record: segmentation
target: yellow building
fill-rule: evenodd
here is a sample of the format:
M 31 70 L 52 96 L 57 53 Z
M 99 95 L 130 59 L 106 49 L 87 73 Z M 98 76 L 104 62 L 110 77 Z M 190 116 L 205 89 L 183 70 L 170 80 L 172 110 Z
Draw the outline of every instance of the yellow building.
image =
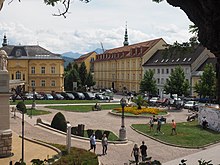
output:
M 141 82 L 143 74 L 143 69 L 142 65 L 159 49 L 164 49 L 164 45 L 167 43 L 161 38 L 152 40 L 131 45 L 128 44 L 127 28 L 125 32 L 125 37 L 124 46 L 122 47 L 107 50 L 102 54 L 98 54 L 95 61 L 94 66 L 94 78 L 96 82 L 96 88 L 112 88 L 118 91 L 132 91 L 139 92 L 140 84 L 140 80 Z
M 64 61 L 60 55 L 52 53 L 49 51 L 37 45 L 27 45 L 23 46 L 19 45 L 20 46 L 7 45 L 7 40 L 5 35 L 4 38 L 1 50 L 5 50 L 8 56 L 8 64 L 7 68 L 10 76 L 10 80 L 20 80 L 24 82 L 23 91 L 31 92 L 34 88 L 38 92 L 52 93 L 50 92 L 53 91 L 59 92 L 64 91 Z
M 79 57 L 79 58 L 74 60 L 74 63 L 75 61 L 80 68 L 80 65 L 84 62 L 86 66 L 87 72 L 89 72 L 93 73 L 94 71 L 94 62 L 96 58 L 97 53 L 95 51 L 88 53 Z

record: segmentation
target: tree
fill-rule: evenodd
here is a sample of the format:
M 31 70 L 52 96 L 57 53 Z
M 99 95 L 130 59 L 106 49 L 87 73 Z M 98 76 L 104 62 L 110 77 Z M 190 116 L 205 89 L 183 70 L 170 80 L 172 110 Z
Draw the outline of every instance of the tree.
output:
M 198 93 L 200 97 L 210 97 L 214 96 L 215 92 L 215 84 L 216 80 L 214 68 L 212 64 L 207 64 L 204 69 L 204 71 L 201 77 L 200 76 L 201 80 L 202 81 L 197 82 L 194 87 L 195 91 L 196 92 Z
M 68 72 L 67 73 L 64 79 L 64 87 L 66 91 L 72 91 L 73 89 L 73 82 L 77 82 L 77 84 L 80 84 L 80 79 L 78 71 L 74 68 Z
M 88 84 L 86 84 L 87 76 L 87 71 L 86 67 L 85 62 L 82 62 L 79 68 L 79 72 L 78 70 L 80 80 L 81 82 L 81 86 L 84 87 L 84 86 Z
M 90 87 L 95 85 L 96 83 L 94 80 L 92 75 L 91 72 L 89 72 L 86 79 L 86 83 L 87 87 Z
M 178 96 L 187 95 L 189 92 L 189 83 L 185 78 L 184 72 L 182 68 L 179 66 L 177 67 L 176 67 L 169 77 L 169 78 L 166 83 L 164 87 L 164 89 L 168 95 L 169 92 L 172 96 L 172 94 L 177 94 Z
M 51 123 L 51 127 L 57 129 L 61 131 L 66 132 L 67 128 L 67 123 L 64 115 L 60 112 L 58 112 L 54 117 Z
M 144 77 L 141 81 L 140 86 L 140 91 L 144 93 L 146 91 L 148 94 L 153 95 L 157 93 L 156 80 L 154 78 L 154 71 L 150 69 L 148 71 L 147 69 L 144 75 Z

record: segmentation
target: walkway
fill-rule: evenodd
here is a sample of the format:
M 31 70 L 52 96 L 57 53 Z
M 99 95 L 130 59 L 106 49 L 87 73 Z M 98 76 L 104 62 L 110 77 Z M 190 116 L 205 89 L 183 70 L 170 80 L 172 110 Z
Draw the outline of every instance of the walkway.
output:
M 100 162 L 104 165 L 123 165 L 124 163 L 128 163 L 128 159 L 134 159 L 131 156 L 131 150 L 136 142 L 139 146 L 144 139 L 148 147 L 148 155 L 153 157 L 152 159 L 160 160 L 163 164 L 179 158 L 186 157 L 196 153 L 199 154 L 202 149 L 189 149 L 174 147 L 162 144 L 140 134 L 139 134 L 130 128 L 130 124 L 147 123 L 149 119 L 141 118 L 135 118 L 125 117 L 125 124 L 127 132 L 127 137 L 129 141 L 127 144 L 110 144 L 108 150 L 108 154 L 104 156 L 99 157 Z M 62 111 L 67 121 L 69 121 L 72 126 L 75 126 L 79 124 L 84 124 L 86 129 L 103 129 L 110 130 L 118 135 L 121 123 L 121 117 L 117 116 L 111 115 L 108 110 L 104 110 L 100 111 L 94 111 L 86 113 L 72 112 Z M 35 125 L 37 117 L 33 117 L 31 120 L 29 117 L 25 117 L 26 122 L 25 125 L 25 136 L 47 142 L 53 143 L 66 144 L 66 136 L 46 130 L 36 125 Z M 179 112 L 171 112 L 168 118 L 168 122 L 171 122 L 172 118 L 179 122 L 186 121 L 187 113 L 188 115 L 187 109 Z M 87 149 L 89 148 L 89 142 L 84 140 L 80 140 L 72 137 L 72 146 Z M 54 116 L 58 111 L 45 108 L 46 107 L 41 107 L 37 104 L 37 108 L 51 111 L 51 114 L 39 116 L 44 121 L 51 123 L 51 121 Z M 17 133 L 21 135 L 21 122 L 19 118 L 15 119 L 11 119 L 11 129 Z M 97 154 L 101 154 L 101 145 L 99 142 L 97 145 Z M 167 163 L 164 165 L 174 165 L 179 163 L 177 159 L 177 163 Z M 203 155 L 200 156 L 203 157 Z M 220 163 L 220 157 L 219 160 Z

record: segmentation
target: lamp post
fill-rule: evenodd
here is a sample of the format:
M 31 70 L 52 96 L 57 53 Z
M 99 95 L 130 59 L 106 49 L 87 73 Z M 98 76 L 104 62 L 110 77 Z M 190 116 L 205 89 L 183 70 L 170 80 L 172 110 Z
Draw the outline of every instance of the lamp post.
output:
M 127 140 L 126 135 L 126 130 L 124 120 L 124 108 L 126 105 L 126 101 L 123 97 L 120 102 L 122 109 L 121 123 L 121 127 L 119 131 L 119 140 L 123 141 L 126 140 Z
M 33 94 L 33 99 L 31 113 L 31 118 L 32 116 L 32 109 L 36 109 L 36 104 L 35 100 L 36 96 L 35 92 L 35 88 L 33 86 L 32 90 Z

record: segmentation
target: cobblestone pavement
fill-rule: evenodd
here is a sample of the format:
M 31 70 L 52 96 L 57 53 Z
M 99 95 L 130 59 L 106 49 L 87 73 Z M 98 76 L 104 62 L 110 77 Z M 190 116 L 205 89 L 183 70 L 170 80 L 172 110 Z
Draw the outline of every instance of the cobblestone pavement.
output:
M 159 160 L 163 163 L 182 157 L 201 151 L 203 149 L 192 149 L 180 148 L 162 144 L 138 133 L 131 129 L 130 126 L 132 124 L 144 123 L 148 123 L 149 119 L 145 118 L 141 118 L 125 117 L 125 123 L 128 141 L 128 143 L 124 144 L 109 144 L 108 148 L 107 155 L 98 157 L 102 165 L 122 165 L 129 162 L 129 160 L 133 160 L 133 157 L 131 157 L 131 150 L 136 142 L 139 146 L 141 143 L 141 141 L 145 141 L 148 147 L 148 155 L 153 157 L 151 158 L 154 159 Z M 110 114 L 108 110 L 104 110 L 100 111 L 92 111 L 87 113 L 73 112 L 62 111 L 67 121 L 69 121 L 72 126 L 76 126 L 79 124 L 84 124 L 86 129 L 98 129 L 109 130 L 113 132 L 118 136 L 121 123 L 121 117 Z M 37 117 L 33 117 L 32 119 L 26 116 L 25 119 L 25 136 L 35 139 L 41 140 L 47 142 L 53 143 L 66 144 L 66 137 L 57 133 L 46 130 L 36 125 L 35 126 Z M 171 122 L 172 119 L 175 119 L 175 121 L 180 122 L 186 121 L 186 119 L 188 112 L 186 109 L 181 111 L 170 111 L 167 117 L 167 122 Z M 51 123 L 53 116 L 59 111 L 46 108 L 39 105 L 38 104 L 37 108 L 51 111 L 51 114 L 45 115 L 40 116 L 41 120 Z M 78 147 L 80 148 L 89 149 L 89 141 L 72 138 L 72 146 Z M 11 129 L 17 133 L 21 135 L 21 122 L 20 118 L 14 119 L 11 118 Z M 101 154 L 101 145 L 98 141 L 96 154 Z

